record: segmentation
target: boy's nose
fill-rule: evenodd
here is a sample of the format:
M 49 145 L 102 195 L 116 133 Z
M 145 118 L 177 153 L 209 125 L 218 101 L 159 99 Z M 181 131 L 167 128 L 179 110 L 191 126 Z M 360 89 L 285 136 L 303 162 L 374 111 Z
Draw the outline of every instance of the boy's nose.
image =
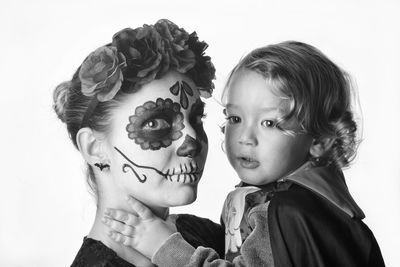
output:
M 257 139 L 252 131 L 248 130 L 244 130 L 241 134 L 239 138 L 239 144 L 244 145 L 249 145 L 253 146 L 257 145 Z
M 192 158 L 196 156 L 200 153 L 202 149 L 202 145 L 200 141 L 196 139 L 187 134 L 185 137 L 185 139 L 181 146 L 177 149 L 177 155 L 181 157 L 187 157 Z

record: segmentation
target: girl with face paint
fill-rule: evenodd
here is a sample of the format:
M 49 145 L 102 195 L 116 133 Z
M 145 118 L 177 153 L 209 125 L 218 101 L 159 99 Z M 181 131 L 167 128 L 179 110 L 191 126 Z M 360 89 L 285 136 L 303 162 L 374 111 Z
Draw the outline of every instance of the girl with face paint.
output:
M 102 215 L 130 209 L 126 197 L 130 195 L 141 201 L 155 214 L 163 219 L 182 234 L 194 246 L 207 246 L 222 251 L 223 231 L 220 226 L 208 220 L 189 215 L 168 216 L 169 207 L 184 205 L 194 202 L 197 195 L 197 187 L 203 172 L 208 150 L 207 137 L 203 129 L 204 103 L 200 97 L 208 97 L 212 94 L 215 70 L 208 56 L 203 55 L 208 44 L 199 41 L 196 33 L 189 34 L 183 29 L 167 20 L 161 20 L 153 25 L 147 25 L 134 29 L 124 29 L 113 36 L 112 43 L 97 49 L 86 58 L 71 80 L 60 85 L 54 90 L 54 108 L 60 119 L 66 124 L 71 139 L 82 155 L 88 166 L 88 182 L 97 199 L 97 211 L 93 225 L 74 261 L 72 266 L 152 266 L 151 261 L 135 250 L 114 242 L 108 234 L 107 221 Z M 134 219 L 129 214 L 126 220 Z

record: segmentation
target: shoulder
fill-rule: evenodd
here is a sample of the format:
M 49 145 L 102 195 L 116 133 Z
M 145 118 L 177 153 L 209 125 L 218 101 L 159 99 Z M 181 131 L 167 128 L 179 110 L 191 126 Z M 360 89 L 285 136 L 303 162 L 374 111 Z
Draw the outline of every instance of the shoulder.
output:
M 320 205 L 318 197 L 310 191 L 295 184 L 284 182 L 272 190 L 261 190 L 246 196 L 246 202 L 249 208 L 248 213 L 249 217 L 253 215 L 266 217 L 268 212 L 269 215 L 290 216 L 297 216 L 300 214 L 304 214 L 311 211 L 311 216 L 315 211 L 315 206 Z
M 261 190 L 246 196 L 246 202 L 249 208 L 248 213 L 249 217 L 253 215 L 271 218 L 281 218 L 287 220 L 298 220 L 305 217 L 319 219 L 327 219 L 330 217 L 337 217 L 346 220 L 351 220 L 351 217 L 338 208 L 322 196 L 315 193 L 311 190 L 296 184 L 289 182 L 282 182 L 273 189 L 271 190 Z
M 331 214 L 331 216 L 336 216 L 351 219 L 348 215 L 335 207 L 332 203 L 308 189 L 293 183 L 287 190 L 274 192 L 270 199 L 269 212 L 272 216 L 272 214 L 289 218 L 300 218 L 304 216 L 308 216 L 322 219 L 326 217 L 327 214 Z
M 112 250 L 105 245 L 100 241 L 84 237 L 83 243 L 74 260 L 71 267 L 88 267 L 95 266 L 104 267 L 115 266 L 128 267 L 132 267 L 133 265 L 127 262 L 121 258 Z
M 315 258 L 324 259 L 325 265 L 320 266 L 367 266 L 371 258 L 376 258 L 378 263 L 380 252 L 373 235 L 369 228 L 359 219 L 353 218 L 326 199 L 310 190 L 297 185 L 293 184 L 287 190 L 275 192 L 270 201 L 268 209 L 268 224 L 271 235 L 271 240 L 273 252 L 280 259 L 292 258 L 298 261 L 308 262 L 307 266 L 316 266 Z M 340 257 L 336 257 L 331 253 L 333 248 Z M 313 254 L 315 257 L 308 257 Z

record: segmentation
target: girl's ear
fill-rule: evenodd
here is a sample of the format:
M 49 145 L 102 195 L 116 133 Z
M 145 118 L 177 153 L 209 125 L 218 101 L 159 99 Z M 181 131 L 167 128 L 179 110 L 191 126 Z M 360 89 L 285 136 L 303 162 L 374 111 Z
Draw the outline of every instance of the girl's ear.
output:
M 324 156 L 327 151 L 329 151 L 334 143 L 335 139 L 332 138 L 322 137 L 318 139 L 313 139 L 313 141 L 310 148 L 310 153 L 312 157 L 318 158 Z
M 107 157 L 103 150 L 102 141 L 97 138 L 96 137 L 92 129 L 86 127 L 80 129 L 77 134 L 76 139 L 79 150 L 82 155 L 88 164 L 93 165 L 97 163 L 102 163 L 106 162 Z

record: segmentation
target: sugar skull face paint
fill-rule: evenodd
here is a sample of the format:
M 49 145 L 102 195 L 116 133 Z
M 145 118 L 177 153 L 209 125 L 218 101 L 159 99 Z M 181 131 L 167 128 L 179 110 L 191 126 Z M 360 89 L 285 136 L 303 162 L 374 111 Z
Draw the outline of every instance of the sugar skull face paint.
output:
M 116 184 L 123 192 L 136 198 L 149 206 L 159 206 L 168 207 L 184 205 L 193 202 L 197 196 L 197 186 L 203 171 L 208 150 L 207 138 L 203 130 L 202 121 L 204 109 L 204 104 L 200 99 L 199 93 L 192 80 L 183 75 L 171 71 L 161 79 L 153 81 L 143 86 L 138 92 L 128 95 L 121 106 L 115 108 L 112 114 L 112 123 L 110 132 L 106 139 L 108 152 L 110 156 L 110 172 Z M 175 96 L 169 89 L 176 84 L 183 84 L 183 80 L 189 86 L 191 94 L 186 91 L 187 103 L 187 108 L 183 108 L 181 99 L 182 91 Z
M 184 142 L 178 149 L 177 151 L 177 155 L 183 157 L 190 157 L 190 158 L 194 157 L 201 152 L 202 146 L 201 142 L 199 140 L 192 138 L 190 135 L 186 135 Z
M 197 99 L 195 103 L 192 105 L 190 114 L 190 124 L 194 127 L 197 134 L 197 139 L 202 142 L 208 143 L 208 139 L 203 127 L 202 122 L 202 118 L 206 117 L 205 116 L 204 111 L 205 104 L 199 99 Z
M 193 96 L 193 91 L 189 84 L 186 82 L 182 80 L 183 81 L 177 81 L 170 89 L 171 93 L 176 96 L 178 96 L 180 93 L 180 103 L 184 109 L 187 109 L 188 107 L 188 95 L 191 96 Z
M 163 147 L 168 147 L 174 141 L 180 138 L 183 135 L 181 131 L 184 127 L 183 121 L 184 117 L 180 110 L 180 104 L 172 102 L 169 98 L 165 99 L 159 98 L 155 102 L 149 101 L 136 108 L 135 113 L 136 114 L 129 117 L 130 122 L 127 126 L 128 136 L 130 139 L 134 139 L 136 144 L 140 144 L 141 148 L 145 150 L 149 149 L 153 150 L 157 150 Z

